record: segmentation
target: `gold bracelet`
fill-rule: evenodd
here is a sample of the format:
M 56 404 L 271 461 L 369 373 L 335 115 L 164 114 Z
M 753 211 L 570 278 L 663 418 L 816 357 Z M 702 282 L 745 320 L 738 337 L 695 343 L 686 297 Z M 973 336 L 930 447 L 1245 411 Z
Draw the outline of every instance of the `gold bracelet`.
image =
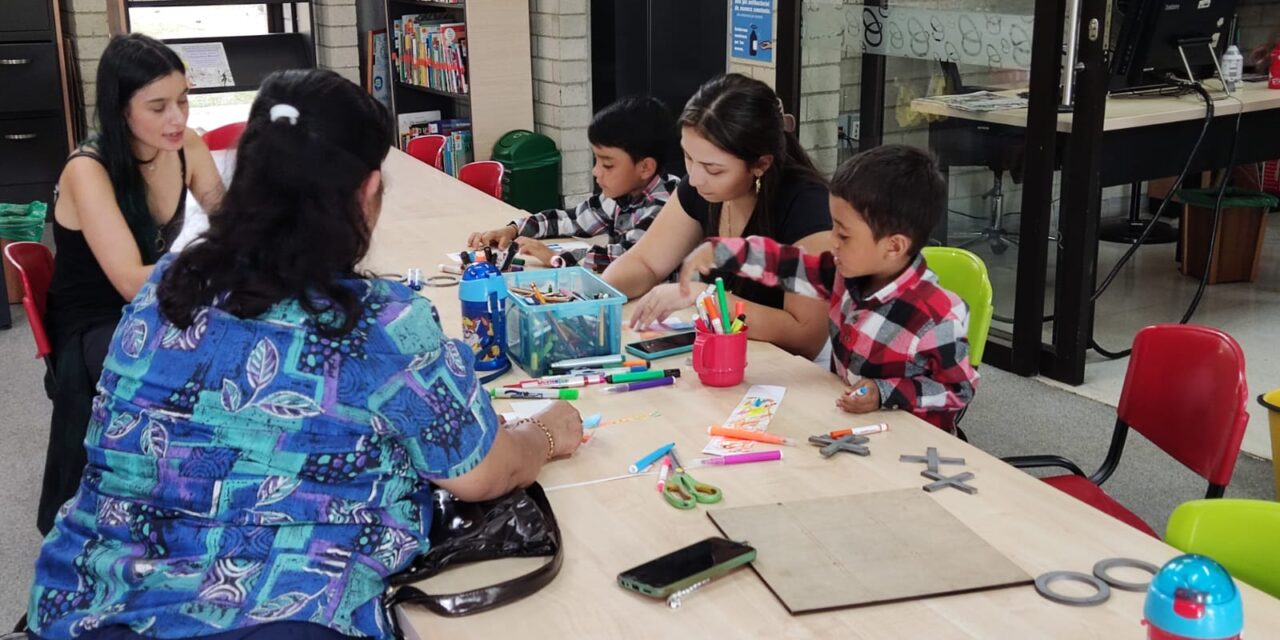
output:
M 554 456 L 555 450 L 555 440 L 549 429 L 539 420 L 535 418 L 526 418 L 524 421 L 528 422 L 539 428 L 544 434 L 548 443 L 548 447 L 546 456 L 546 460 L 551 460 Z

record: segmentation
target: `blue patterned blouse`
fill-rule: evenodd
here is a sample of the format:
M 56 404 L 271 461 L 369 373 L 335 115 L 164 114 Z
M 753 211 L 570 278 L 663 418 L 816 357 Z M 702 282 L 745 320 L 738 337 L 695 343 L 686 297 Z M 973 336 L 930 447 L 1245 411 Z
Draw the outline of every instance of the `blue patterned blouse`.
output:
M 430 525 L 429 480 L 456 477 L 475 467 L 486 456 L 497 431 L 497 418 L 474 373 L 472 353 L 464 344 L 444 338 L 433 305 L 402 285 L 381 280 L 351 280 L 344 283 L 362 296 L 364 312 L 353 332 L 337 340 L 326 339 L 296 301 L 280 303 L 257 319 L 241 319 L 212 307 L 201 310 L 189 328 L 181 330 L 163 319 L 156 302 L 155 285 L 172 258 L 165 258 L 124 313 L 109 350 L 86 440 L 88 464 L 78 493 L 63 508 L 39 555 L 29 609 L 31 628 L 44 638 L 72 637 L 98 627 L 123 624 L 142 634 L 164 638 L 190 637 L 285 620 L 319 623 L 348 635 L 388 637 L 391 630 L 379 605 L 386 578 L 427 550 Z

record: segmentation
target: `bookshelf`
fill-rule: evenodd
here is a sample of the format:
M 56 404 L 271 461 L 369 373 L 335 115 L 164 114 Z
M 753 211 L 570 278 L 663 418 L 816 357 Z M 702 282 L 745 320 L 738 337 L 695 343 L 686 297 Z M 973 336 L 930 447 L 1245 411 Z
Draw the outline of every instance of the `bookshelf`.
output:
M 390 69 L 392 110 L 398 124 L 404 114 L 439 111 L 441 122 L 466 120 L 470 122 L 471 160 L 488 160 L 496 140 L 511 129 L 533 129 L 533 86 L 528 2 L 506 0 L 468 0 L 458 3 L 405 0 L 385 0 L 388 58 Z M 429 41 L 432 57 L 424 56 L 427 46 L 419 46 L 412 78 L 398 64 L 403 46 L 414 39 L 405 32 L 406 18 L 419 29 L 418 42 Z M 441 26 L 458 25 L 453 36 L 446 36 Z M 434 73 L 434 78 L 423 82 L 424 74 Z
M 172 45 L 190 45 L 221 44 L 233 82 L 216 86 L 192 87 L 190 94 L 205 94 L 256 90 L 266 76 L 277 70 L 315 67 L 314 45 L 312 35 L 315 31 L 313 9 L 309 0 L 108 0 L 107 9 L 111 33 L 129 33 L 131 29 L 129 9 L 214 6 L 231 5 L 267 5 L 268 33 L 259 35 L 239 35 L 185 38 L 164 38 L 164 43 Z

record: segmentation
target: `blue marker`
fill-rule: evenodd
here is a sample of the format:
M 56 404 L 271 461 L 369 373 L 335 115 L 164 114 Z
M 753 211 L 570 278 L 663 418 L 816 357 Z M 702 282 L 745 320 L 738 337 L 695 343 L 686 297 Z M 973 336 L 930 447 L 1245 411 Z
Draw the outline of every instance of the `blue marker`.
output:
M 592 429 L 598 427 L 602 420 L 602 414 L 594 414 L 583 420 L 583 430 Z
M 629 467 L 629 472 L 634 474 L 645 471 L 658 460 L 669 452 L 674 448 L 674 441 L 660 447 L 637 461 Z

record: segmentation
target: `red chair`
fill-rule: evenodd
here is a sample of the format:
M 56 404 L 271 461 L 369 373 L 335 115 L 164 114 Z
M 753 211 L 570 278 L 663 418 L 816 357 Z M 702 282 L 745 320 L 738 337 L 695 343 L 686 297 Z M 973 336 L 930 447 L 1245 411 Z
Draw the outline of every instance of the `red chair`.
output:
M 211 151 L 231 149 L 237 145 L 238 141 L 246 126 L 246 122 L 238 122 L 219 127 L 205 133 L 202 138 L 206 145 Z
M 51 344 L 44 325 L 47 293 L 53 272 L 54 263 L 52 253 L 49 248 L 39 242 L 15 242 L 7 245 L 4 251 L 5 257 L 18 270 L 24 289 L 23 304 L 37 349 L 36 357 L 44 359 L 47 367 L 52 371 Z
M 497 199 L 502 200 L 502 180 L 505 169 L 501 162 L 491 161 L 477 161 L 465 165 L 459 170 L 458 179 L 467 184 L 488 194 Z
M 1003 459 L 1018 468 L 1057 467 L 1067 469 L 1071 474 L 1042 478 L 1045 482 L 1158 539 L 1156 531 L 1100 488 L 1117 468 L 1129 429 L 1135 430 L 1210 483 L 1205 498 L 1221 498 L 1231 478 L 1248 420 L 1244 354 L 1235 340 L 1222 331 L 1204 326 L 1167 324 L 1145 327 L 1136 336 L 1117 412 L 1117 420 L 1109 451 L 1100 468 L 1088 477 L 1075 463 L 1061 456 L 1018 456 Z
M 424 135 L 410 139 L 405 150 L 409 155 L 438 169 L 442 170 L 442 151 L 447 141 L 446 137 L 442 135 Z

